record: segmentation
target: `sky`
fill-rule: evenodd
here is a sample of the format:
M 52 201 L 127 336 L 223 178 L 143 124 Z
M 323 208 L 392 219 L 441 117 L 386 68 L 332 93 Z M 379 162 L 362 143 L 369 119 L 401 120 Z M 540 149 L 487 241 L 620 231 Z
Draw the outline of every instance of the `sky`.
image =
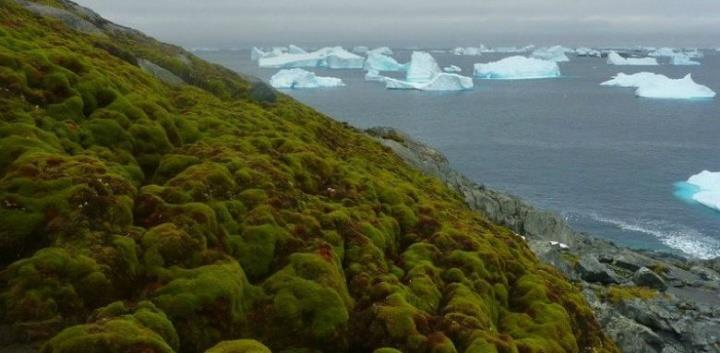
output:
M 446 47 L 478 45 L 523 45 L 527 44 L 580 46 L 643 45 L 653 46 L 720 47 L 720 0 L 361 0 L 355 1 L 329 0 L 74 0 L 115 22 L 138 29 L 159 39 L 188 47 L 218 47 L 223 48 L 291 44 L 313 46 L 337 44 L 348 45 L 386 45 L 397 46 Z

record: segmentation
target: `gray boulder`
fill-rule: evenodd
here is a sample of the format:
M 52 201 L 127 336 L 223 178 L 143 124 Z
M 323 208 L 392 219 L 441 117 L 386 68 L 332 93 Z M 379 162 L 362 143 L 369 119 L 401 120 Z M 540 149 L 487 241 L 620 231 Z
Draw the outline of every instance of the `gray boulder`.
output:
M 596 257 L 592 255 L 585 255 L 580 258 L 576 266 L 576 269 L 583 280 L 594 283 L 611 284 L 621 283 L 613 270 L 598 261 Z
M 633 276 L 633 282 L 637 285 L 656 289 L 661 291 L 665 291 L 668 287 L 665 281 L 657 274 L 651 270 L 646 267 L 643 267 L 637 270 Z

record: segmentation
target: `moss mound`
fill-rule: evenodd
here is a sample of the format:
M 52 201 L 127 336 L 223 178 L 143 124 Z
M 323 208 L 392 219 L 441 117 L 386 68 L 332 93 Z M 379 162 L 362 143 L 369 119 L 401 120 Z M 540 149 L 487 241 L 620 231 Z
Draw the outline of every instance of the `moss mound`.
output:
M 87 21 L 99 31 L 76 32 L 60 20 L 36 15 L 14 1 L 0 1 L 0 257 L 0 325 L 9 343 L 41 343 L 43 352 L 228 352 L 440 352 L 617 352 L 603 333 L 576 288 L 554 271 L 540 264 L 519 237 L 466 208 L 459 197 L 437 180 L 419 174 L 369 138 L 290 99 L 174 47 L 110 23 L 63 0 L 37 2 L 36 6 L 55 6 Z M 142 58 L 181 78 L 186 84 L 166 84 L 139 67 Z

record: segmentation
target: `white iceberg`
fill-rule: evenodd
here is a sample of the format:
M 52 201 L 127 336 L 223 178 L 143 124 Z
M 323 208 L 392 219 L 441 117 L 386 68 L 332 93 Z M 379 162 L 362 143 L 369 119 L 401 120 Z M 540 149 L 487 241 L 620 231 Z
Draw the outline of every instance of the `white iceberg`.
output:
M 459 67 L 455 65 L 451 65 L 446 67 L 445 68 L 444 66 L 443 71 L 453 73 L 457 73 L 462 71 L 463 70 Z
M 635 93 L 637 97 L 666 99 L 710 99 L 715 97 L 716 93 L 706 86 L 695 83 L 690 74 L 680 79 L 672 79 L 662 75 L 647 72 L 635 73 L 637 74 L 628 75 L 621 73 L 616 76 L 611 80 L 601 83 L 604 86 L 631 87 L 637 88 Z
M 368 71 L 372 70 L 381 71 L 405 71 L 408 65 L 398 63 L 395 59 L 390 56 L 382 54 L 370 53 L 364 65 L 364 69 Z
M 672 57 L 672 56 L 676 55 L 675 49 L 667 47 L 663 47 L 650 52 L 648 55 L 652 57 Z
M 303 49 L 295 45 L 290 44 L 288 48 L 288 53 L 291 54 L 307 54 L 307 52 Z
M 692 60 L 692 58 L 686 54 L 684 53 L 677 53 L 677 54 L 671 57 L 671 63 L 676 66 L 694 66 L 701 65 L 701 63 L 697 61 Z
M 258 61 L 260 58 L 265 57 L 266 53 L 260 49 L 256 47 L 253 47 L 251 50 L 251 60 L 254 61 Z
M 429 81 L 421 82 L 405 81 L 389 78 L 385 78 L 386 88 L 391 89 L 412 89 L 426 91 L 456 91 L 473 89 L 474 85 L 472 78 L 450 73 L 439 73 Z
M 270 78 L 270 85 L 276 88 L 286 88 L 290 89 L 301 88 L 341 87 L 345 85 L 341 79 L 332 77 L 321 77 L 312 72 L 296 68 L 294 69 L 287 69 L 281 70 Z
M 557 45 L 552 47 L 546 48 L 541 48 L 534 50 L 531 56 L 535 58 L 557 62 L 568 62 L 570 61 L 566 54 L 567 52 L 571 52 L 574 50 Z
M 680 190 L 675 193 L 680 196 L 697 202 L 707 207 L 720 211 L 720 172 L 712 172 L 705 170 L 698 174 L 691 176 L 686 182 L 676 185 Z
M 602 53 L 598 50 L 590 48 L 585 47 L 582 47 L 575 49 L 575 53 L 577 56 L 588 57 L 601 57 Z
M 481 47 L 458 47 L 453 50 L 453 54 L 455 55 L 462 56 L 460 55 L 469 56 L 478 56 L 482 55 L 482 52 L 486 49 L 484 45 L 479 46 Z
M 380 47 L 369 50 L 366 52 L 369 57 L 369 55 L 378 54 L 390 56 L 394 54 L 392 50 L 388 47 L 384 46 L 385 47 Z
M 526 53 L 534 49 L 534 45 L 527 45 L 529 46 L 521 47 L 498 47 L 489 49 L 485 52 L 492 53 Z
M 384 82 L 386 81 L 387 77 L 380 75 L 380 74 L 378 70 L 370 69 L 372 70 L 368 70 L 364 78 L 365 78 L 366 81 L 375 81 Z
M 656 66 L 659 64 L 655 58 L 625 58 L 620 55 L 615 51 L 611 51 L 607 57 L 607 63 L 611 65 L 632 66 Z
M 267 57 L 263 57 L 258 60 L 259 66 L 265 68 L 281 68 L 322 67 L 334 69 L 359 69 L 363 67 L 365 59 L 338 46 L 339 47 L 326 47 L 310 53 L 300 53 L 296 54 L 286 53 L 277 56 Z
M 443 73 L 435 60 L 428 52 L 416 51 L 412 53 L 411 60 L 408 67 L 405 81 L 391 78 L 385 78 L 386 88 L 391 89 L 412 89 L 428 91 L 452 91 L 472 89 L 474 85 L 472 78 L 450 73 Z
M 416 82 L 425 82 L 429 81 L 442 72 L 436 61 L 429 53 L 420 51 L 414 51 L 411 56 L 411 60 L 408 68 L 406 77 L 407 81 Z
M 704 57 L 704 53 L 700 50 L 696 49 L 691 49 L 693 50 L 687 50 L 683 53 L 687 56 L 692 59 L 697 59 L 702 58 Z
M 474 76 L 487 79 L 531 79 L 560 77 L 561 73 L 558 64 L 553 61 L 525 57 L 523 56 L 513 56 L 494 62 L 474 65 Z

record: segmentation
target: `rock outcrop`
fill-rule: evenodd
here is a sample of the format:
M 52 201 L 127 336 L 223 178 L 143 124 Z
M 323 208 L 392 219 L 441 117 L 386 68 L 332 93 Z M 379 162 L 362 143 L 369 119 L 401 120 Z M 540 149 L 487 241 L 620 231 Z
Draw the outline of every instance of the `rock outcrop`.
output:
M 377 127 L 365 131 L 421 171 L 440 178 L 459 193 L 470 207 L 482 212 L 491 221 L 505 225 L 524 238 L 539 258 L 552 265 L 582 288 L 586 298 L 591 304 L 601 324 L 624 353 L 673 353 L 720 352 L 720 260 L 696 261 L 668 254 L 630 250 L 590 235 L 574 231 L 563 219 L 552 213 L 536 209 L 519 198 L 475 183 L 451 168 L 446 158 L 438 151 L 413 139 L 407 135 L 391 128 Z

